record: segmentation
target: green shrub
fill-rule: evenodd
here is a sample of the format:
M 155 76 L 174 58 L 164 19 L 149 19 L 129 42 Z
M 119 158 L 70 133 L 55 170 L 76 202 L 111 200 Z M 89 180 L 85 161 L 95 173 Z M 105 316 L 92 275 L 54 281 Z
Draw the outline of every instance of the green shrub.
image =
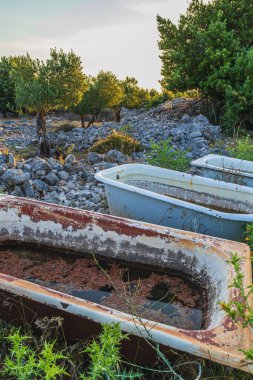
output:
M 157 143 L 151 142 L 151 148 L 147 155 L 147 162 L 151 165 L 153 165 L 169 169 L 181 171 L 183 172 L 188 170 L 190 166 L 190 159 L 187 158 L 187 154 L 190 150 L 179 150 L 173 151 L 171 144 L 171 139 L 161 141 Z
M 120 132 L 118 132 L 114 131 L 113 133 L 105 138 L 100 140 L 94 144 L 93 145 L 89 150 L 92 151 L 102 154 L 107 152 L 112 149 L 114 149 L 118 150 L 127 155 L 129 155 L 135 152 L 138 152 L 142 150 L 141 144 L 129 136 L 126 135 Z
M 9 355 L 6 356 L 3 365 L 2 374 L 12 376 L 18 380 L 28 380 L 33 379 L 54 380 L 58 379 L 60 375 L 67 374 L 64 367 L 60 366 L 60 361 L 65 358 L 61 352 L 54 352 L 54 343 L 50 343 L 44 342 L 41 352 L 37 354 L 36 350 L 32 348 L 31 344 L 27 344 L 32 338 L 22 334 L 17 330 L 10 334 L 6 338 L 10 345 Z
M 102 327 L 103 329 L 97 341 L 95 340 L 83 351 L 89 354 L 91 364 L 88 372 L 88 376 L 83 375 L 81 378 L 83 380 L 91 380 L 106 379 L 115 380 L 120 379 L 125 380 L 129 379 L 133 380 L 142 378 L 142 374 L 138 373 L 133 373 L 131 370 L 128 374 L 126 371 L 121 372 L 120 369 L 121 356 L 120 355 L 120 348 L 121 342 L 125 339 L 127 339 L 127 335 L 123 335 L 119 323 L 115 324 L 104 324 Z
M 253 143 L 249 136 L 247 136 L 237 140 L 236 144 L 233 147 L 229 148 L 229 150 L 232 156 L 236 158 L 241 159 L 252 161 L 253 161 Z
M 253 252 L 253 223 L 250 223 L 246 225 L 245 234 L 244 232 L 245 240 L 250 247 L 252 254 Z
M 244 281 L 244 273 L 242 273 L 240 267 L 242 258 L 236 253 L 231 253 L 231 257 L 228 263 L 232 265 L 236 274 L 234 279 L 229 286 L 237 291 L 237 296 L 232 301 L 228 302 L 221 302 L 220 305 L 223 310 L 227 313 L 234 323 L 240 324 L 244 327 L 249 326 L 253 327 L 253 309 L 251 303 L 251 298 L 253 291 L 253 284 L 246 289 L 245 290 L 243 285 Z M 243 351 L 245 355 L 248 360 L 253 360 L 253 348 Z

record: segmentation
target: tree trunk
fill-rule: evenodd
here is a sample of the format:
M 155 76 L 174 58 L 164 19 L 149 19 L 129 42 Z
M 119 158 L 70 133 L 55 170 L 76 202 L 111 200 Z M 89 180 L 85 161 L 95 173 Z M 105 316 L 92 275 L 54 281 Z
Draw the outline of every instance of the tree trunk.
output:
M 95 123 L 96 117 L 94 114 L 89 122 L 88 121 L 87 127 L 91 127 L 89 126 L 93 125 L 94 121 Z
M 47 135 L 46 126 L 45 112 L 43 111 L 39 111 L 36 116 L 36 126 L 38 141 L 38 155 L 41 157 L 50 157 L 51 153 L 52 144 L 50 140 Z
M 85 128 L 84 117 L 84 115 L 80 115 L 81 122 L 82 128 Z
M 120 122 L 121 120 L 121 106 L 120 108 L 116 108 L 114 111 L 115 116 L 115 120 L 116 122 Z

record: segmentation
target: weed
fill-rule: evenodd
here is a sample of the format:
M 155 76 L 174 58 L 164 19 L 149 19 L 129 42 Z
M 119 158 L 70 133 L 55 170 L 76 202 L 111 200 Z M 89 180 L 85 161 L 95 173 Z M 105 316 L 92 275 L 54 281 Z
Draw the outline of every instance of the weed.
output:
M 239 323 L 244 327 L 249 325 L 253 328 L 253 309 L 250 304 L 250 298 L 253 292 L 253 285 L 251 285 L 245 290 L 243 285 L 244 277 L 244 273 L 241 272 L 240 265 L 242 259 L 239 257 L 237 253 L 231 253 L 231 257 L 227 262 L 233 266 L 235 272 L 235 276 L 232 282 L 228 287 L 237 290 L 237 297 L 229 302 L 221 302 L 220 305 L 223 310 L 224 310 L 234 323 Z M 253 348 L 248 350 L 244 351 L 246 358 L 251 360 L 253 357 Z
M 151 148 L 147 155 L 147 162 L 151 165 L 159 166 L 165 168 L 181 171 L 183 172 L 188 170 L 190 166 L 190 159 L 187 158 L 187 154 L 190 150 L 173 150 L 171 143 L 171 139 L 166 139 L 168 140 L 161 141 L 157 143 L 153 142 L 151 144 Z
M 230 154 L 234 157 L 238 159 L 253 161 L 252 139 L 248 136 L 238 139 L 234 146 L 229 148 Z
M 123 339 L 127 339 L 127 335 L 123 335 L 123 334 L 118 323 L 114 324 L 104 324 L 102 327 L 102 332 L 99 337 L 97 341 L 93 340 L 93 341 L 83 352 L 88 353 L 91 361 L 90 367 L 88 371 L 88 376 L 82 375 L 81 380 L 89 380 L 108 379 L 113 380 L 122 379 L 140 379 L 143 375 L 139 373 L 130 372 L 128 373 L 125 369 L 122 373 L 120 370 L 120 365 L 121 359 L 119 349 L 120 349 L 120 345 Z
M 31 348 L 27 345 L 27 341 L 30 339 L 27 335 L 21 336 L 20 331 L 16 331 L 10 335 L 5 339 L 10 343 L 11 347 L 10 349 L 10 353 L 5 359 L 2 371 L 1 371 L 3 375 L 7 375 L 14 376 L 18 380 L 24 380 L 31 379 L 36 373 L 36 361 L 35 354 Z
M 245 234 L 244 232 L 245 240 L 250 247 L 252 254 L 253 252 L 253 223 L 250 223 L 246 225 Z
M 41 351 L 37 365 L 37 369 L 39 370 L 41 374 L 41 378 L 45 380 L 56 380 L 61 374 L 67 375 L 67 371 L 66 373 L 64 366 L 63 368 L 57 363 L 60 361 L 67 358 L 60 352 L 54 352 L 54 342 L 52 343 L 45 342 L 42 351 Z
M 60 352 L 54 352 L 54 342 L 52 343 L 44 342 L 43 348 L 39 354 L 37 354 L 36 349 L 32 348 L 28 343 L 32 338 L 26 335 L 22 335 L 19 329 L 8 335 L 6 338 L 10 345 L 9 354 L 5 358 L 1 372 L 4 375 L 12 376 L 18 380 L 28 380 L 33 379 L 54 380 L 58 379 L 60 375 L 64 374 L 67 375 L 66 369 L 57 363 L 66 357 Z

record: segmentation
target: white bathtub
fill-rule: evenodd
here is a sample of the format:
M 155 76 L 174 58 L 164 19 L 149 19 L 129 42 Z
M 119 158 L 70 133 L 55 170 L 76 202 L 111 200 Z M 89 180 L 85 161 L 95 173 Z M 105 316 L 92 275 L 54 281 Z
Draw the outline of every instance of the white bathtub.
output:
M 253 221 L 253 189 L 247 187 L 192 175 L 184 173 L 141 164 L 126 164 L 99 172 L 95 175 L 96 179 L 104 183 L 106 190 L 109 207 L 111 214 L 138 220 L 144 221 L 176 228 L 239 241 L 243 241 L 243 235 L 245 224 Z M 191 203 L 186 199 L 179 199 L 142 188 L 128 183 L 136 180 L 154 183 L 161 187 L 177 187 L 179 193 L 187 192 L 191 191 L 196 194 L 200 204 Z M 218 198 L 218 208 L 212 209 L 210 198 Z M 233 204 L 236 210 L 227 210 L 227 204 Z M 235 211 L 240 208 L 242 204 L 245 211 Z M 202 204 L 207 201 L 206 205 Z
M 191 162 L 191 166 L 195 169 L 199 170 L 201 175 L 205 177 L 238 184 L 239 185 L 253 187 L 253 162 L 249 161 L 211 154 L 204 157 Z

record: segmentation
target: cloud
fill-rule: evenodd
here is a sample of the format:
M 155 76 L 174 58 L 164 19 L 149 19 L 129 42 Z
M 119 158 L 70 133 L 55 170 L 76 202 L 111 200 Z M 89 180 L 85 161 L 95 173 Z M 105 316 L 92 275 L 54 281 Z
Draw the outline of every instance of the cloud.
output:
M 40 0 L 6 0 L 1 8 L 0 39 L 0 55 L 21 54 L 28 52 L 33 56 L 43 59 L 48 56 L 49 49 L 53 47 L 62 48 L 68 52 L 71 48 L 82 58 L 86 73 L 95 74 L 101 69 L 111 70 L 121 77 L 128 75 L 135 76 L 143 87 L 158 87 L 158 80 L 160 76 L 160 63 L 157 43 L 158 35 L 156 23 L 157 13 L 176 21 L 178 17 L 186 8 L 186 0 Z

